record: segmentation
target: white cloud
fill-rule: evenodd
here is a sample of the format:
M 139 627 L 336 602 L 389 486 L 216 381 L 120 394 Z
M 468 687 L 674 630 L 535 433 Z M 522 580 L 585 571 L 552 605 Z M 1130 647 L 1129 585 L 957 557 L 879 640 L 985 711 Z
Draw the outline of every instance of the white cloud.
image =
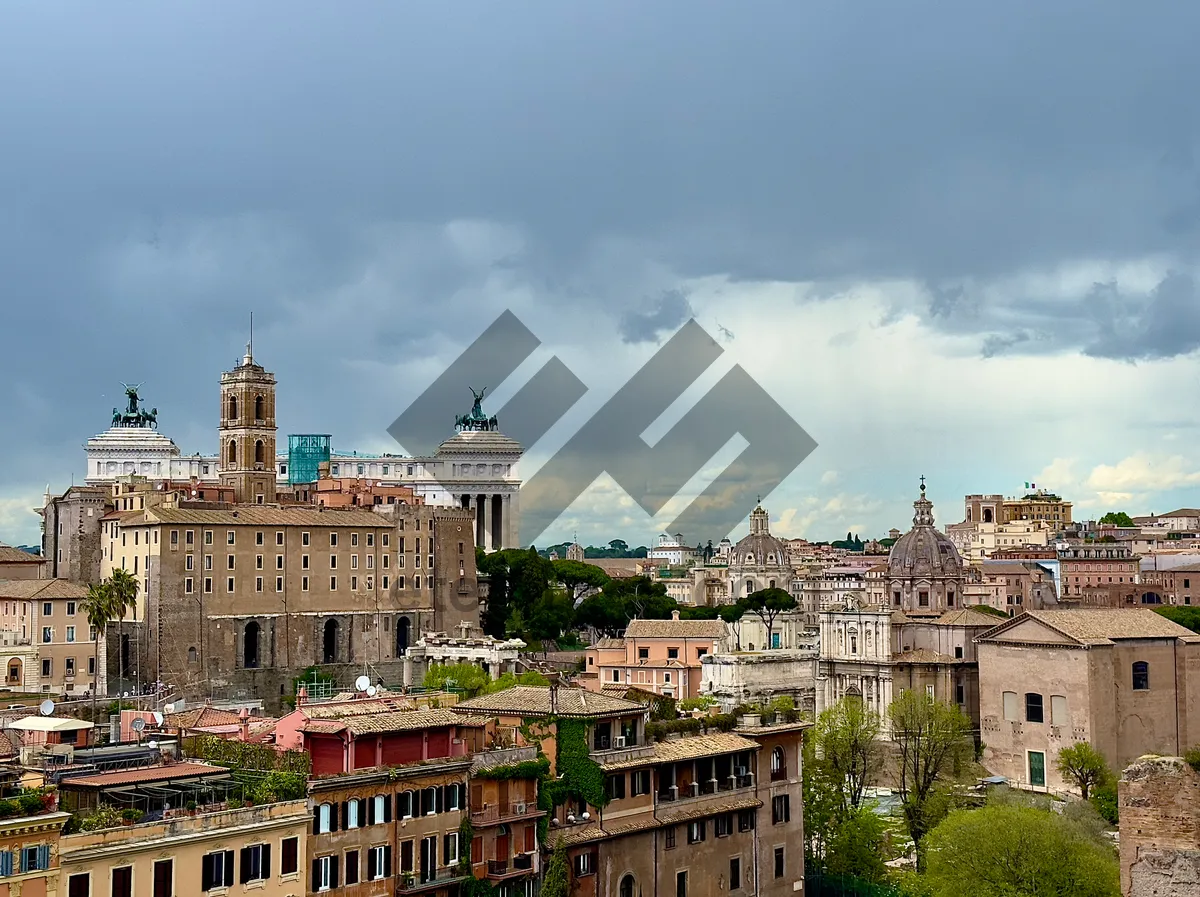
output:
M 1099 492 L 1118 493 L 1145 492 L 1159 492 L 1200 483 L 1200 469 L 1180 455 L 1164 456 L 1142 451 L 1133 454 L 1112 465 L 1100 464 L 1093 469 L 1085 484 Z
M 821 485 L 831 485 L 836 483 L 840 477 L 836 470 L 827 470 L 822 475 L 819 481 Z

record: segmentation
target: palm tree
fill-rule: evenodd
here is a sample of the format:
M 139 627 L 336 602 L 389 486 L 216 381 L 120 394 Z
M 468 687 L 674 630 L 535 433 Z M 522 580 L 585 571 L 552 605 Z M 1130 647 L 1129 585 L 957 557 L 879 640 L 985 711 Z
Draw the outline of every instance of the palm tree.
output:
M 110 620 L 116 619 L 120 625 L 122 637 L 124 619 L 129 610 L 134 609 L 136 619 L 136 602 L 140 584 L 134 576 L 122 568 L 118 568 L 112 572 L 106 585 L 110 596 Z M 119 664 L 122 678 L 124 678 L 126 671 L 123 663 Z M 119 649 L 118 657 L 123 659 L 122 653 Z
M 92 712 L 93 722 L 96 718 L 96 711 L 99 675 L 98 651 L 100 638 L 112 616 L 112 597 L 108 582 L 89 585 L 87 595 L 81 604 L 89 624 L 95 631 L 94 648 L 94 663 L 92 687 Z

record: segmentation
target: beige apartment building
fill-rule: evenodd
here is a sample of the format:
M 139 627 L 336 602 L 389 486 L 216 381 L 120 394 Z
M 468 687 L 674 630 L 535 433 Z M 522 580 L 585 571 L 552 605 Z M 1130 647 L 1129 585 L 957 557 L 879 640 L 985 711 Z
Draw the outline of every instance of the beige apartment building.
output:
M 1144 754 L 1180 755 L 1200 741 L 1200 637 L 1148 609 L 1081 609 L 1029 611 L 981 634 L 976 640 L 979 671 L 982 739 L 986 746 L 983 762 L 991 771 L 1022 785 L 1063 791 L 1070 787 L 1055 769 L 1058 752 L 1073 743 L 1088 741 L 1107 758 L 1111 768 L 1118 771 Z
M 186 895 L 253 895 L 257 897 L 303 897 L 308 889 L 307 842 L 311 818 L 306 801 L 302 800 L 219 811 L 195 816 L 174 816 L 163 821 L 67 835 L 61 839 L 60 897 L 182 897 Z
M 45 577 L 47 564 L 44 558 L 36 556 L 22 550 L 0 543 L 0 580 L 15 579 L 39 579 Z
M 656 694 L 674 698 L 696 697 L 699 693 L 702 679 L 702 659 L 723 649 L 726 636 L 725 624 L 719 620 L 681 620 L 677 610 L 670 620 L 631 620 L 622 639 L 605 639 L 586 651 L 586 684 L 592 691 L 615 684 L 633 685 Z
M 16 691 L 39 692 L 67 696 L 88 694 L 98 686 L 103 691 L 106 683 L 103 666 L 104 634 L 93 631 L 82 606 L 88 590 L 84 585 L 60 579 L 30 580 L 0 581 L 0 628 L 8 633 L 0 642 L 0 656 L 3 660 L 4 685 Z M 96 669 L 96 638 L 100 639 L 100 671 Z

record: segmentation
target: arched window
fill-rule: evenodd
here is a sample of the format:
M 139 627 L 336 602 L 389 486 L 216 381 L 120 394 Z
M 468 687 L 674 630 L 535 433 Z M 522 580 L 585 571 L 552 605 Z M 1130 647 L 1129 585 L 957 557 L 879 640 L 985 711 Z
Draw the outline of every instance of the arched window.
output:
M 257 395 L 255 399 L 254 416 L 256 421 L 266 420 L 265 409 L 265 400 L 263 395 Z
M 265 462 L 265 450 L 263 440 L 257 440 L 255 444 L 255 462 L 261 464 Z
M 619 897 L 635 897 L 636 891 L 636 885 L 634 877 L 627 873 L 620 881 L 619 890 Z
M 993 523 L 993 512 L 991 508 L 984 508 L 983 511 L 983 523 Z
M 257 622 L 253 621 L 246 624 L 244 632 L 243 661 L 244 667 L 248 669 L 256 669 L 260 666 L 259 649 L 261 628 Z
M 778 780 L 786 777 L 787 773 L 786 755 L 782 746 L 776 746 L 773 750 L 771 756 L 771 776 L 772 780 Z
M 411 790 L 400 793 L 397 798 L 397 818 L 402 819 L 412 818 L 414 815 L 414 807 L 415 793 Z
M 770 580 L 769 581 L 769 588 L 773 589 L 776 588 L 776 580 L 772 579 Z
M 232 395 L 229 397 L 228 408 L 228 419 L 232 421 L 238 419 L 238 401 L 236 396 Z
M 237 459 L 236 442 L 231 439 L 228 444 L 227 451 L 227 463 L 232 466 L 236 464 Z
M 328 619 L 324 626 L 323 637 L 323 663 L 333 663 L 337 662 L 337 654 L 339 625 L 337 619 Z
M 333 808 L 331 803 L 323 803 L 318 807 L 317 822 L 317 833 L 329 833 L 331 830 L 333 814 Z
M 21 681 L 22 663 L 20 659 L 14 658 L 9 661 L 7 681 L 8 685 L 20 685 Z
M 196 663 L 198 659 L 197 649 L 193 646 L 188 648 L 188 663 Z
M 1141 661 L 1132 663 L 1132 686 L 1134 690 L 1149 690 L 1149 666 L 1147 662 Z
M 751 594 L 754 590 L 754 581 L 751 579 L 747 579 L 745 583 L 745 591 L 746 595 Z

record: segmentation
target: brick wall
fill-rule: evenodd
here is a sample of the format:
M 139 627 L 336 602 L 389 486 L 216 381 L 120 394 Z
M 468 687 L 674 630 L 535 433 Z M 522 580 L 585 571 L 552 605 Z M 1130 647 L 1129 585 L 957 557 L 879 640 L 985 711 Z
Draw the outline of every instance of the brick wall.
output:
M 1126 769 L 1119 783 L 1120 845 L 1121 884 L 1123 897 L 1200 897 L 1200 775 L 1179 757 L 1148 757 L 1140 759 Z

